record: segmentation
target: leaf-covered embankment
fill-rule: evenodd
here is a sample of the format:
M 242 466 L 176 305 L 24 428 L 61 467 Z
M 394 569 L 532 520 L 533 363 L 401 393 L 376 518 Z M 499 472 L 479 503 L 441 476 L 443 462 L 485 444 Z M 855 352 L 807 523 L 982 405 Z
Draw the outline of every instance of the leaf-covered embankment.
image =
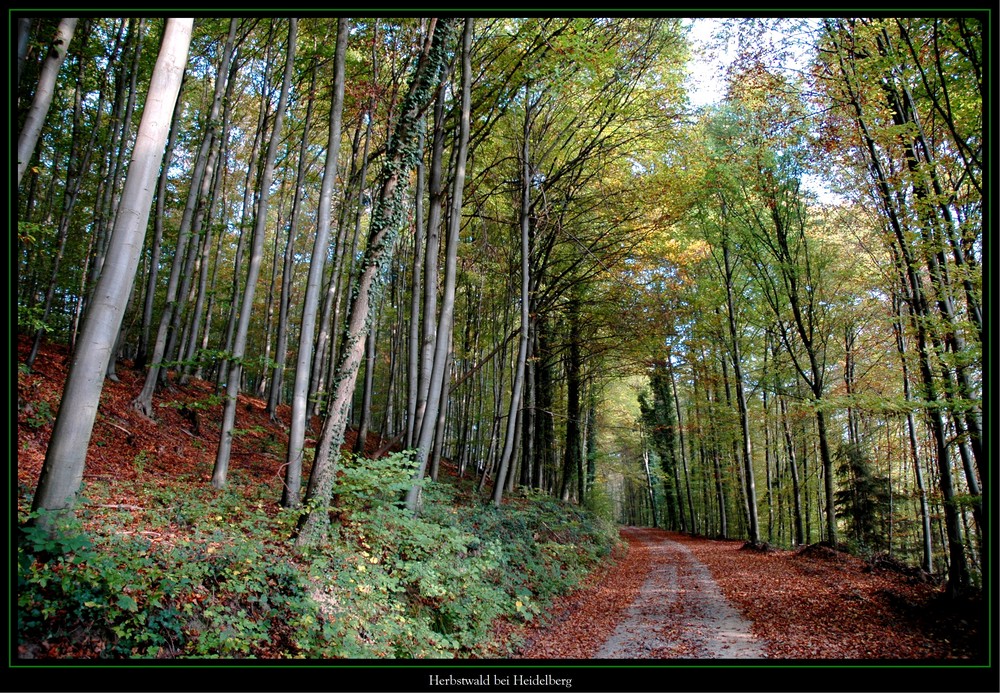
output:
M 507 656 L 518 641 L 518 627 L 542 613 L 554 599 L 568 593 L 613 550 L 613 529 L 590 514 L 543 495 L 515 493 L 498 509 L 476 492 L 474 474 L 461 477 L 445 462 L 439 483 L 425 483 L 422 513 L 414 518 L 398 501 L 411 483 L 412 459 L 405 453 L 384 454 L 385 442 L 374 434 L 368 438 L 367 457 L 345 456 L 338 479 L 335 529 L 327 544 L 303 552 L 290 542 L 301 513 L 280 508 L 284 425 L 270 420 L 261 401 L 240 395 L 232 471 L 226 488 L 218 492 L 209 485 L 223 406 L 208 383 L 196 380 L 169 388 L 157 401 L 157 421 L 145 418 L 129 406 L 142 381 L 130 368 L 119 368 L 119 382 L 107 382 L 91 446 L 76 520 L 56 539 L 25 525 L 67 365 L 66 350 L 46 346 L 32 370 L 18 369 L 18 657 L 54 659 L 135 658 L 438 658 Z

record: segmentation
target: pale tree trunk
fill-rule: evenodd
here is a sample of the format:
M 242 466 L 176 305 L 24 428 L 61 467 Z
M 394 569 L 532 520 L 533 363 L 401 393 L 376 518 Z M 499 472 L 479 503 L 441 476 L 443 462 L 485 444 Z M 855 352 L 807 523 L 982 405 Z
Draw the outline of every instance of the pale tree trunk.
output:
M 424 166 L 422 156 L 417 165 L 415 198 L 414 253 L 412 269 L 412 288 L 411 292 L 407 371 L 407 397 L 405 447 L 410 448 L 414 446 L 417 433 L 416 426 L 416 419 L 419 385 L 420 325 L 420 303 L 424 258 L 423 203 L 424 179 Z M 419 148 L 423 149 L 423 133 L 421 133 Z
M 298 162 L 296 180 L 283 265 L 275 363 L 268 400 L 267 411 L 275 421 L 284 379 L 284 370 L 287 359 L 288 316 L 291 290 L 291 277 L 293 270 L 294 242 L 297 234 L 299 205 L 302 199 L 308 153 L 308 144 L 314 101 L 316 71 L 315 59 L 311 66 L 310 82 Z M 325 250 L 324 246 L 321 255 L 325 261 Z M 311 349 L 311 337 L 306 348 Z M 337 69 L 335 61 L 335 74 Z
M 303 519 L 297 539 L 299 545 L 318 543 L 325 538 L 329 525 L 328 507 L 331 500 L 339 451 L 344 438 L 351 399 L 354 391 L 366 335 L 370 328 L 375 301 L 381 286 L 380 275 L 391 259 L 396 238 L 403 220 L 405 181 L 419 156 L 418 146 L 421 121 L 436 92 L 446 59 L 448 40 L 453 19 L 432 20 L 431 33 L 420 56 L 394 132 L 391 137 L 381 178 L 382 182 L 370 223 L 368 241 L 361 264 L 357 287 L 351 302 L 345 343 L 339 356 L 328 413 L 317 449 L 307 492 L 307 501 L 311 501 L 313 508 Z
M 361 159 L 360 173 L 357 180 L 357 206 L 349 253 L 347 249 L 347 223 L 349 203 L 346 199 L 342 204 L 339 222 L 340 230 L 337 241 L 333 268 L 323 307 L 320 333 L 318 337 L 310 392 L 315 396 L 314 411 L 318 416 L 323 410 L 324 401 L 330 388 L 330 371 L 338 359 L 338 332 L 341 328 L 341 309 L 345 294 L 349 293 L 353 285 L 355 259 L 361 231 L 364 206 L 363 201 L 369 163 L 369 152 L 373 127 L 374 102 L 370 100 L 367 112 L 367 118 L 361 117 L 355 136 L 352 149 L 352 166 L 348 181 L 353 179 L 360 143 L 362 122 L 366 121 Z
M 417 467 L 414 473 L 414 482 L 419 481 L 425 475 L 438 421 L 439 409 L 447 404 L 441 400 L 449 364 L 456 290 L 457 254 L 460 237 L 461 217 L 469 140 L 471 101 L 471 51 L 473 18 L 465 19 L 462 54 L 462 94 L 459 138 L 445 256 L 445 274 L 440 319 L 436 329 L 432 371 L 417 444 Z M 420 487 L 414 484 L 407 493 L 406 506 L 412 513 L 418 508 Z
M 219 116 L 229 63 L 232 57 L 238 20 L 233 19 L 216 82 L 213 103 L 206 125 L 206 132 L 197 158 L 189 192 L 180 224 L 176 249 L 168 282 L 164 308 L 162 312 L 146 378 L 142 389 L 133 402 L 133 407 L 148 417 L 153 417 L 152 399 L 162 370 L 162 361 L 167 350 L 167 337 L 174 315 L 179 309 L 178 302 L 180 295 L 181 272 L 186 255 L 192 222 L 198 200 L 206 194 L 211 177 L 204 174 L 209 162 L 216 120 Z
M 328 252 L 333 191 L 336 179 L 341 137 L 342 113 L 344 98 L 344 68 L 350 23 L 346 18 L 338 18 L 338 24 L 334 70 L 334 92 L 332 96 L 327 156 L 321 187 L 316 233 L 303 303 L 299 343 L 291 401 L 291 417 L 282 506 L 289 508 L 297 507 L 300 503 L 301 478 L 305 437 L 309 410 L 308 393 L 312 370 L 313 346 L 325 259 Z
M 433 447 L 430 452 L 430 459 L 429 463 L 430 469 L 429 475 L 433 481 L 437 481 L 440 469 L 441 458 L 445 451 L 444 443 L 448 432 L 449 414 L 448 410 L 451 386 L 451 376 L 454 354 L 453 343 L 448 348 L 441 391 L 438 415 Z M 452 343 L 454 336 L 452 334 Z
M 121 209 L 111 240 L 104 270 L 95 288 L 93 303 L 84 324 L 70 370 L 33 503 L 33 511 L 69 511 L 81 486 L 87 451 L 103 387 L 105 370 L 120 328 L 125 305 L 136 275 L 151 207 L 155 181 L 162 161 L 171 115 L 179 91 L 191 37 L 193 19 L 167 19 L 159 57 L 155 65 L 122 198 Z M 50 519 L 39 518 L 40 525 L 55 530 Z
M 283 120 L 294 69 L 295 46 L 297 37 L 297 18 L 289 18 L 286 64 L 279 101 L 260 183 L 257 211 L 250 262 L 234 345 L 228 371 L 226 392 L 220 438 L 211 485 L 220 489 L 225 487 L 231 450 L 237 403 L 242 375 L 243 361 L 256 287 L 262 261 L 270 192 L 276 156 L 282 133 Z
M 49 317 L 57 285 L 60 267 L 65 251 L 73 211 L 82 189 L 83 173 L 88 169 L 95 147 L 105 95 L 103 88 L 98 98 L 97 114 L 86 145 L 81 154 L 80 143 L 84 127 L 82 113 L 85 71 L 84 61 L 80 60 L 74 97 L 74 115 L 69 157 L 66 168 L 66 183 L 57 235 L 57 249 L 53 257 L 49 283 L 46 290 L 40 322 L 45 323 Z M 38 354 L 45 331 L 41 326 L 36 331 L 31 351 L 25 364 L 31 369 Z M 89 24 L 84 22 L 83 49 L 87 47 L 89 32 Z
M 166 203 L 169 163 L 171 161 L 178 133 L 183 105 L 183 99 L 177 98 L 164 158 L 167 163 L 161 170 L 158 181 L 153 225 L 154 233 L 150 250 L 149 271 L 143 307 L 140 342 L 134 365 L 137 370 L 144 369 L 147 364 L 154 303 L 159 270 L 163 227 L 163 221 Z M 182 91 L 184 82 L 182 78 Z
M 17 182 L 19 186 L 32 157 L 55 91 L 55 83 L 60 68 L 66 58 L 68 46 L 74 34 L 78 18 L 63 18 L 60 23 L 42 67 L 37 87 L 28 113 L 19 135 L 17 148 L 18 164 Z
M 519 346 L 511 397 L 504 446 L 500 459 L 500 464 L 494 484 L 492 499 L 497 508 L 501 505 L 505 482 L 513 450 L 513 444 L 516 433 L 516 415 L 520 404 L 524 378 L 528 347 L 530 315 L 530 206 L 531 174 L 529 141 L 531 130 L 531 112 L 528 89 L 525 88 L 526 105 L 525 120 L 522 134 L 523 140 L 521 168 L 522 195 L 520 217 L 521 265 L 521 290 L 520 297 L 521 317 Z
M 213 237 L 212 232 L 211 215 L 215 200 L 215 194 L 206 206 L 206 213 L 210 222 L 204 225 L 206 229 L 205 238 L 201 245 L 196 263 L 196 268 L 198 272 L 198 283 L 197 288 L 192 288 L 194 303 L 192 314 L 192 323 L 187 342 L 181 360 L 185 361 L 183 368 L 183 374 L 180 380 L 181 384 L 187 384 L 196 370 L 193 362 L 197 359 L 201 324 L 205 316 L 205 305 L 207 296 L 209 268 Z M 215 171 L 216 181 L 212 189 L 217 191 L 221 183 L 224 166 L 219 166 Z
M 376 343 L 378 328 L 377 323 L 366 337 L 365 354 L 365 374 L 363 385 L 362 401 L 354 452 L 359 455 L 364 455 L 367 439 L 372 417 L 371 409 L 373 404 L 374 374 L 376 358 Z
M 418 393 L 415 420 L 415 438 L 419 439 L 419 432 L 423 423 L 432 376 L 437 324 L 437 300 L 441 218 L 444 194 L 442 179 L 444 140 L 444 99 L 439 95 L 435 103 L 431 161 L 429 175 L 429 204 L 423 279 L 422 284 L 424 294 L 423 299 Z
M 244 191 L 238 233 L 237 247 L 233 264 L 233 277 L 230 302 L 227 312 L 226 335 L 224 353 L 231 353 L 238 319 L 241 291 L 239 278 L 246 249 L 246 230 L 253 206 L 254 190 L 254 177 L 258 169 L 257 162 L 270 104 L 270 99 L 261 99 L 258 111 L 258 118 L 247 162 L 243 186 Z M 217 387 L 222 390 L 225 386 L 226 369 L 224 360 L 217 365 Z M 264 69 L 264 81 L 270 82 L 271 54 L 269 50 Z M 231 75 L 229 82 L 231 86 L 233 80 Z M 238 66 L 234 63 L 234 69 Z

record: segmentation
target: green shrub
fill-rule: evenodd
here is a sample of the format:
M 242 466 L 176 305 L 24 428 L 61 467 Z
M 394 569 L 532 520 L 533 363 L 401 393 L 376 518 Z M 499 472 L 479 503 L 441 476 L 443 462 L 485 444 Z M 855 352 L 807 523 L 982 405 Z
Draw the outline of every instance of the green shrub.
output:
M 345 518 L 328 544 L 305 551 L 294 551 L 290 539 L 302 511 L 277 510 L 269 488 L 232 472 L 227 489 L 218 492 L 198 482 L 146 486 L 142 510 L 91 516 L 82 505 L 77 519 L 59 517 L 54 532 L 43 531 L 22 514 L 18 545 L 18 643 L 54 643 L 59 656 L 239 658 L 445 658 L 474 656 L 491 644 L 494 623 L 499 619 L 530 620 L 539 616 L 553 598 L 569 591 L 612 549 L 614 529 L 591 512 L 536 493 L 517 493 L 501 508 L 462 496 L 451 485 L 422 480 L 423 506 L 417 517 L 407 511 L 401 499 L 410 486 L 415 463 L 411 453 L 402 453 L 377 460 L 351 457 L 344 461 L 335 489 L 336 506 Z

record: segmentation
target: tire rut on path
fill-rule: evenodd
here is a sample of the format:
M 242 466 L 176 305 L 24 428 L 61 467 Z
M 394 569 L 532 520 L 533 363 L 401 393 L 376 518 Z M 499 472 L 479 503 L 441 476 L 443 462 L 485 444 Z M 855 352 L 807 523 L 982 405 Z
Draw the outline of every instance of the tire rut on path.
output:
M 761 659 L 767 657 L 765 645 L 751 633 L 750 623 L 729 603 L 715 582 L 706 566 L 696 559 L 686 547 L 670 539 L 660 529 L 628 528 L 623 531 L 642 541 L 649 551 L 650 571 L 637 596 L 612 634 L 594 654 L 595 659 L 650 659 L 673 658 L 710 659 Z

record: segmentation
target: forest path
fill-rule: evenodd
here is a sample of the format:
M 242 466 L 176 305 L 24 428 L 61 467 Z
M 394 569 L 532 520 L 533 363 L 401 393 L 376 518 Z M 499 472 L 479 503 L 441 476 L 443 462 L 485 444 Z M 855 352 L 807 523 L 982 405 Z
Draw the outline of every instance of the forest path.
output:
M 767 657 L 764 644 L 751 633 L 751 625 L 728 601 L 712 577 L 707 567 L 696 558 L 687 547 L 673 540 L 662 530 L 632 527 L 624 529 L 623 534 L 629 541 L 643 544 L 649 556 L 649 571 L 636 596 L 615 629 L 592 657 L 598 659 L 637 659 L 675 657 L 703 659 L 758 659 Z

